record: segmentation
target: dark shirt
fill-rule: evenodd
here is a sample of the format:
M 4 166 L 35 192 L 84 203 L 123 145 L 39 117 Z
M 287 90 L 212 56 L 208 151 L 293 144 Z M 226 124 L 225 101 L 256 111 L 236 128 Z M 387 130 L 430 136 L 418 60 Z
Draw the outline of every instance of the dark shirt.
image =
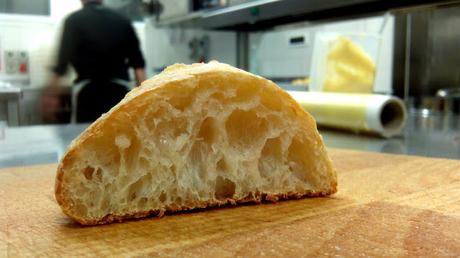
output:
M 58 56 L 58 61 L 54 71 L 57 75 L 65 75 L 69 62 L 74 67 L 78 75 L 77 82 L 87 79 L 93 80 L 106 80 L 114 78 L 129 80 L 128 67 L 138 68 L 142 68 L 146 65 L 139 47 L 139 41 L 129 20 L 97 3 L 88 3 L 80 10 L 70 15 L 66 20 L 64 26 L 63 34 Z

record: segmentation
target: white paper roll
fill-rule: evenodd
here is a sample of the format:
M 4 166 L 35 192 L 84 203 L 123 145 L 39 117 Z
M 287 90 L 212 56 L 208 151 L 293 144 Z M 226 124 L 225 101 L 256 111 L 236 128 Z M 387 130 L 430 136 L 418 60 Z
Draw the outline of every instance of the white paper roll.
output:
M 350 130 L 357 132 L 360 131 L 374 132 L 384 137 L 391 137 L 401 134 L 406 122 L 407 112 L 404 103 L 398 98 L 393 96 L 372 94 L 356 94 L 334 93 L 288 91 L 289 94 L 307 111 L 314 117 L 319 125 Z

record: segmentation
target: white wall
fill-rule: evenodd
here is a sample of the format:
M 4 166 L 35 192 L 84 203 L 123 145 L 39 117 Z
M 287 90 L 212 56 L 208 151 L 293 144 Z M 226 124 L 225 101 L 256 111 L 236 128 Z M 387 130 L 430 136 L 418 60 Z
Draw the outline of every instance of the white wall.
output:
M 46 84 L 50 75 L 50 70 L 54 62 L 59 39 L 61 32 L 62 21 L 67 15 L 81 7 L 81 0 L 51 0 L 50 5 L 51 11 L 50 16 L 19 15 L 3 14 L 0 15 L 0 50 L 3 56 L 5 50 L 20 51 L 27 51 L 29 55 L 29 83 L 24 87 L 40 87 Z M 7 76 L 3 68 L 0 72 L 0 78 L 14 78 L 22 78 L 19 76 Z M 64 83 L 70 84 L 73 76 L 69 74 Z M 4 58 L 0 60 L 2 64 L 4 68 Z
M 160 0 L 160 2 L 163 6 L 163 10 L 161 14 L 161 18 L 163 19 L 174 18 L 180 17 L 187 14 L 189 12 L 190 6 L 189 6 L 191 1 L 185 0 Z
M 215 60 L 236 66 L 236 32 L 207 31 L 194 29 L 168 28 L 156 28 L 153 23 L 147 21 L 145 25 L 146 47 L 145 53 L 147 61 L 147 72 L 150 76 L 157 73 L 167 66 L 176 63 L 190 63 L 197 62 L 197 60 L 192 60 L 189 56 L 190 54 L 189 41 L 196 37 L 200 38 L 205 35 L 209 36 L 210 41 L 209 60 Z
M 0 34 L 1 54 L 4 55 L 4 51 L 27 51 L 29 55 L 29 77 L 30 85 L 37 86 L 42 85 L 48 76 L 47 69 L 51 64 L 52 54 L 51 50 L 53 49 L 56 36 L 56 24 L 52 20 L 45 17 L 30 16 L 0 15 Z M 7 76 L 4 68 L 0 72 L 0 78 L 18 78 L 18 76 Z M 2 67 L 5 67 L 4 58 L 2 58 Z
M 50 14 L 51 18 L 59 22 L 71 13 L 81 8 L 81 1 L 79 0 L 50 0 Z

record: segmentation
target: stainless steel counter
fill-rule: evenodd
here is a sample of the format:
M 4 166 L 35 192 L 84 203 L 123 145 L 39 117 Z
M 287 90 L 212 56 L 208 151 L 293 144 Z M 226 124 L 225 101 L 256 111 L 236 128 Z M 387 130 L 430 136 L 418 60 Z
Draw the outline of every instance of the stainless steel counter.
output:
M 407 125 L 402 136 L 396 138 L 386 139 L 377 138 L 370 136 L 349 134 L 347 133 L 328 130 L 320 130 L 327 146 L 331 147 L 352 149 L 386 153 L 403 154 L 455 159 L 460 159 L 460 117 L 458 116 L 428 113 L 424 112 L 419 112 L 411 111 L 407 123 Z
M 404 135 L 398 138 L 386 139 L 377 138 L 373 136 L 352 134 L 347 132 L 335 131 L 327 129 L 319 129 L 328 147 L 343 148 L 368 151 L 390 153 L 416 155 L 460 159 L 460 117 L 419 113 L 411 113 Z M 5 167 L 20 166 L 58 162 L 71 140 L 84 130 L 89 124 L 72 125 L 34 126 L 24 127 L 0 128 L 0 168 Z
M 0 168 L 4 167 L 21 166 L 51 163 L 57 162 L 73 139 L 81 133 L 89 124 L 78 124 L 70 125 L 47 125 L 16 127 L 12 127 L 0 128 Z

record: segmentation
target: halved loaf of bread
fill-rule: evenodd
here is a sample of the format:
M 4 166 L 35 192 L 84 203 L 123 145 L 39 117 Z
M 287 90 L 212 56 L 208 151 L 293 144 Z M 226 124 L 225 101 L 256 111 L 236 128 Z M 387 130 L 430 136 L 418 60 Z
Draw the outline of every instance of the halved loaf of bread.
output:
M 175 211 L 246 202 L 276 201 L 282 199 L 329 195 L 336 192 L 336 174 L 317 129 L 314 119 L 299 106 L 290 96 L 271 81 L 224 64 L 213 62 L 207 64 L 173 65 L 129 93 L 122 101 L 101 117 L 73 141 L 58 167 L 55 189 L 56 198 L 64 213 L 83 224 L 101 224 L 153 215 L 162 216 L 165 211 Z

